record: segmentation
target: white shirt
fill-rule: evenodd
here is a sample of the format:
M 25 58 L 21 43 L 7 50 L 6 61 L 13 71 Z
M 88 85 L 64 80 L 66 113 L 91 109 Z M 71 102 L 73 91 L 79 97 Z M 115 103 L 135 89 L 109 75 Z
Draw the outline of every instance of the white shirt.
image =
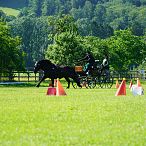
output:
M 102 64 L 104 67 L 108 65 L 108 60 L 105 58 L 102 63 Z

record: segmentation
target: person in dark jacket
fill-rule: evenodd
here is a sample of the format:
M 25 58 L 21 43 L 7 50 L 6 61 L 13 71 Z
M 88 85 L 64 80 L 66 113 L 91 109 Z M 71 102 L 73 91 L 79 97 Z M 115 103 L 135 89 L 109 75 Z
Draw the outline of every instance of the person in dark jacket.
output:
M 90 69 L 91 69 L 95 62 L 95 59 L 91 53 L 91 52 L 88 51 L 85 56 L 85 57 L 77 61 L 87 61 L 87 64 L 85 66 L 85 73 L 88 74 L 89 74 Z

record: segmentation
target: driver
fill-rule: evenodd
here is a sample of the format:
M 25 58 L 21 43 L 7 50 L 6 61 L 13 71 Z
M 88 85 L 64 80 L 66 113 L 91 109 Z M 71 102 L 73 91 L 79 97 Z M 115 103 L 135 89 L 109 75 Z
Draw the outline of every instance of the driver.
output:
M 89 74 L 90 69 L 91 69 L 95 62 L 95 60 L 93 56 L 90 51 L 88 51 L 85 56 L 85 57 L 77 61 L 81 62 L 79 61 L 85 61 L 83 60 L 87 61 L 87 64 L 85 66 L 85 73 L 88 74 Z

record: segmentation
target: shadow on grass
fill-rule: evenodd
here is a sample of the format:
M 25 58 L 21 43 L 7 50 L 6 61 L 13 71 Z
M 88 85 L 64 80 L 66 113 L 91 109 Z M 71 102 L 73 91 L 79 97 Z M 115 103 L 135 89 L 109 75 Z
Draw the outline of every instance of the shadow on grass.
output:
M 5 83 L 0 83 L 0 88 L 3 87 L 19 87 L 17 88 L 21 87 L 19 88 L 24 87 L 22 88 L 26 87 L 26 88 L 30 87 L 39 88 L 35 86 L 39 83 L 37 82 L 3 82 Z M 48 87 L 49 85 L 49 81 L 45 81 L 41 83 L 40 86 L 41 87 Z M 67 82 L 65 80 L 61 80 L 61 82 L 63 86 L 67 87 Z
M 14 84 L 10 83 L 3 83 L 5 84 L 1 83 L 0 86 L 1 87 L 24 87 L 22 88 L 26 87 L 28 88 L 29 87 L 33 87 L 38 88 L 36 87 L 37 83 L 38 82 L 23 82 L 21 83 L 12 83 Z M 46 87 L 49 85 L 46 83 L 42 83 L 40 87 Z

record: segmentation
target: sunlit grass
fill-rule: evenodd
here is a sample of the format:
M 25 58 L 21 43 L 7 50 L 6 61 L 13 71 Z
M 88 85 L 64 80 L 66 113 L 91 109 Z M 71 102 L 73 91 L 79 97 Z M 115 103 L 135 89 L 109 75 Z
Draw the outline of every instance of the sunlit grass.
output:
M 114 87 L 111 89 L 72 89 L 65 89 L 67 96 L 46 96 L 47 88 L 47 84 L 43 83 L 40 88 L 30 86 L 20 87 L 4 86 L 0 86 L 0 145 L 21 145 L 28 146 L 33 145 L 37 146 L 44 145 L 56 146 L 73 145 L 91 145 L 114 146 L 123 145 L 121 146 L 129 145 L 133 146 L 138 145 L 142 146 L 146 145 L 145 104 L 145 96 L 133 96 L 128 87 L 126 96 L 115 96 L 116 89 Z M 67 85 L 63 83 L 64 87 Z M 144 84 L 144 90 L 146 87 Z
M 19 16 L 17 15 L 21 12 L 20 11 L 15 9 L 4 7 L 0 7 L 0 11 L 1 10 L 8 15 L 11 15 L 17 17 L 15 16 Z

